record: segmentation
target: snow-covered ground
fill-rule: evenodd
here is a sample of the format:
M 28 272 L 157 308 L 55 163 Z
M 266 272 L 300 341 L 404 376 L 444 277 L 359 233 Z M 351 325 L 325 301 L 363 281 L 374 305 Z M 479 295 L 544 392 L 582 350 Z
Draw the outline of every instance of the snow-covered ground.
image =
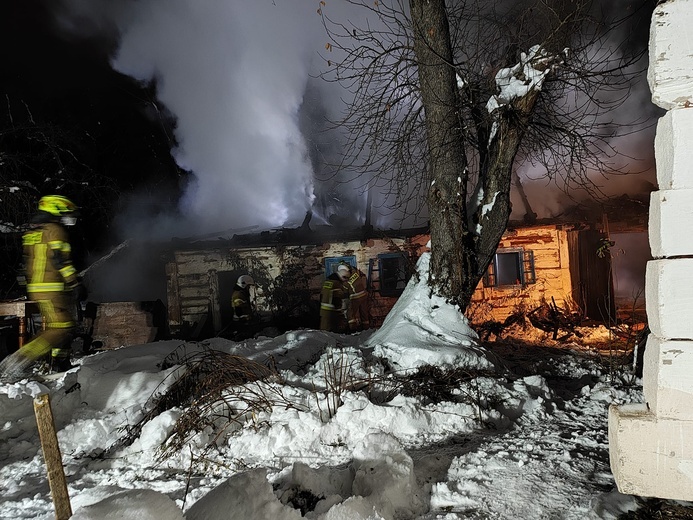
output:
M 611 519 L 638 506 L 637 498 L 618 494 L 608 465 L 607 414 L 609 404 L 642 400 L 641 387 L 626 385 L 594 357 L 577 351 L 547 349 L 540 356 L 523 353 L 522 362 L 481 348 L 462 315 L 442 301 L 430 298 L 426 285 L 413 279 L 381 329 L 348 336 L 301 329 L 273 338 L 262 337 L 237 343 L 220 339 L 197 343 L 166 341 L 97 353 L 80 359 L 80 365 L 60 378 L 42 382 L 26 381 L 0 386 L 0 487 L 0 519 L 53 519 L 54 513 L 33 410 L 33 397 L 47 391 L 50 395 L 75 520 L 134 519 L 142 520 L 289 519 L 353 520 L 360 519 Z M 264 363 L 271 359 L 281 378 L 247 384 L 247 390 L 275 404 L 244 415 L 238 423 L 201 427 L 191 440 L 161 461 L 159 448 L 175 430 L 184 409 L 173 407 L 152 415 L 131 444 L 118 447 L 118 441 L 152 409 L 152 396 L 168 388 L 183 369 L 163 362 L 171 353 L 186 354 L 213 349 Z M 426 254 L 418 267 L 426 273 Z

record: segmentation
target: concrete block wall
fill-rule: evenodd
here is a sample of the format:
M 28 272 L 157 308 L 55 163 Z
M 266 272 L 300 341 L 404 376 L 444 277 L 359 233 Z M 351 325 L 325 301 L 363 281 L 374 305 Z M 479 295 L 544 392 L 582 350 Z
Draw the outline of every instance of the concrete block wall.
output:
M 671 0 L 660 3 L 654 10 L 650 31 L 648 80 L 654 103 L 668 111 L 658 122 L 655 143 L 658 191 L 652 193 L 649 220 L 649 234 L 653 260 L 648 263 L 646 274 L 646 307 L 651 332 L 645 351 L 643 374 L 644 403 L 610 407 L 609 413 L 610 463 L 619 489 L 622 493 L 688 501 L 693 500 L 693 359 L 693 145 L 693 39 L 688 38 L 689 28 L 693 22 L 693 0 Z

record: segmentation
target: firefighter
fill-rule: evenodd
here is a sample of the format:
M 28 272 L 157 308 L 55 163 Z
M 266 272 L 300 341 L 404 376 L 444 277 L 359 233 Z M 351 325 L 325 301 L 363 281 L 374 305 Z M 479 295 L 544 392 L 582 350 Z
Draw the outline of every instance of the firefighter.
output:
M 370 303 L 368 299 L 367 286 L 367 278 L 365 274 L 354 266 L 350 267 L 350 275 L 347 281 L 347 285 L 349 290 L 349 305 L 348 318 L 349 330 L 353 332 L 367 330 L 370 326 L 369 318 L 370 314 Z
M 320 329 L 340 333 L 346 331 L 346 315 L 349 301 L 348 296 L 348 290 L 345 285 L 350 275 L 349 266 L 342 264 L 338 266 L 337 271 L 328 276 L 322 287 L 320 303 Z
M 239 276 L 232 293 L 232 300 L 233 318 L 247 324 L 251 322 L 253 314 L 252 304 L 250 292 L 250 288 L 255 285 L 252 277 L 246 274 Z
M 74 203 L 65 197 L 57 195 L 48 195 L 40 199 L 37 212 L 23 236 L 24 264 L 26 271 L 27 290 L 28 298 L 38 303 L 43 321 L 43 330 L 28 343 L 3 361 L 0 367 L 0 376 L 13 376 L 22 375 L 37 359 L 50 354 L 50 371 L 57 372 L 71 368 L 70 357 L 70 343 L 75 326 L 73 314 L 76 306 L 75 300 L 82 301 L 86 299 L 86 292 L 71 260 L 71 248 L 66 227 L 76 225 L 78 208 Z

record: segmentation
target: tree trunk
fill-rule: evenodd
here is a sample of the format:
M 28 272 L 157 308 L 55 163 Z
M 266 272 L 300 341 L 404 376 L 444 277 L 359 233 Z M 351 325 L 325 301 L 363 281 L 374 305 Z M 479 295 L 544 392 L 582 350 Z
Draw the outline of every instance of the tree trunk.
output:
M 422 99 L 425 112 L 427 139 L 430 154 L 429 171 L 431 182 L 428 195 L 431 241 L 430 285 L 436 293 L 465 310 L 478 284 L 492 260 L 507 225 L 511 211 L 510 195 L 513 164 L 520 144 L 533 110 L 539 91 L 534 90 L 495 111 L 494 115 L 497 125 L 494 137 L 480 145 L 480 154 L 484 159 L 479 181 L 480 185 L 479 198 L 470 219 L 466 208 L 468 175 L 459 110 L 459 94 L 453 60 L 445 0 L 410 0 L 415 52 Z
M 452 55 L 449 27 L 444 0 L 409 0 L 414 39 L 414 49 L 426 122 L 427 140 L 430 155 L 429 170 L 430 185 L 428 194 L 431 240 L 432 246 L 429 283 L 436 293 L 453 303 L 467 305 L 459 298 L 467 292 L 466 286 L 478 271 L 474 255 L 464 254 L 465 249 L 474 248 L 467 226 L 466 194 L 467 188 L 467 165 L 458 113 L 459 97 Z

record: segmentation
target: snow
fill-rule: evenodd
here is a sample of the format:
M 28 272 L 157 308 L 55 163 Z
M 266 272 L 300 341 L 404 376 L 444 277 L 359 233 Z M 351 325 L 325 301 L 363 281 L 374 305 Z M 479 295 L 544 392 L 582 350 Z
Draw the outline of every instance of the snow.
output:
M 532 91 L 541 89 L 546 78 L 551 69 L 550 64 L 557 59 L 548 53 L 538 45 L 534 45 L 527 53 L 521 53 L 520 62 L 511 67 L 501 69 L 497 72 L 495 80 L 499 93 L 491 97 L 487 103 L 487 110 L 491 115 L 501 107 L 510 104 L 515 100 L 522 98 Z M 489 138 L 489 144 L 494 140 L 498 127 L 498 121 L 494 120 Z M 535 67 L 541 65 L 540 69 Z
M 0 385 L 0 481 L 3 489 L 0 518 L 51 519 L 54 513 L 33 411 L 33 398 L 46 391 L 50 396 L 75 520 L 131 519 L 144 520 L 299 519 L 340 520 L 493 518 L 498 519 L 611 519 L 638 506 L 634 497 L 618 494 L 608 465 L 607 412 L 609 404 L 642 401 L 641 387 L 618 384 L 595 358 L 576 352 L 539 356 L 520 370 L 510 370 L 511 361 L 480 346 L 477 336 L 457 310 L 430 293 L 427 283 L 428 253 L 419 262 L 420 277 L 413 279 L 380 330 L 347 336 L 305 329 L 236 343 L 218 338 L 198 343 L 171 340 L 101 352 L 81 358 L 77 367 L 59 377 Z M 174 406 L 150 419 L 130 446 L 116 443 L 151 410 L 152 394 L 163 392 L 182 371 L 179 365 L 162 362 L 172 354 L 197 352 L 210 348 L 262 362 L 272 359 L 282 378 L 246 383 L 246 391 L 273 397 L 274 406 L 258 408 L 226 429 L 201 428 L 185 446 L 160 461 L 161 448 L 185 410 Z M 465 375 L 448 384 L 449 395 L 436 398 L 403 388 L 407 378 L 428 365 Z
M 481 209 L 480 216 L 480 222 L 476 226 L 476 234 L 481 236 L 482 231 L 482 227 L 481 220 L 489 213 L 490 213 L 494 206 L 498 196 L 501 192 L 494 192 L 492 200 L 488 203 L 483 205 Z

